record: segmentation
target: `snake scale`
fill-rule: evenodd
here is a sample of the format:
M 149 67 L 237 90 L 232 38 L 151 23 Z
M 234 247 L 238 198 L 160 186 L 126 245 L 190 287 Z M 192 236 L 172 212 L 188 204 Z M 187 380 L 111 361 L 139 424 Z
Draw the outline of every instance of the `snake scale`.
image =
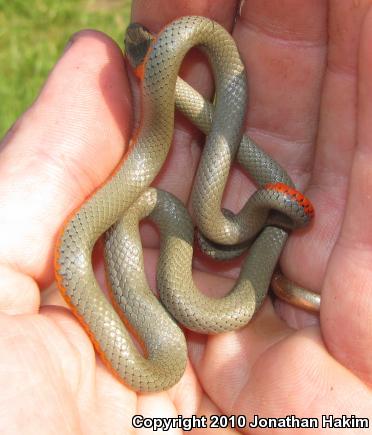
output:
M 61 229 L 56 246 L 55 263 L 56 279 L 62 294 L 89 335 L 97 351 L 110 370 L 124 383 L 137 392 L 167 390 L 179 380 L 185 369 L 187 354 L 185 337 L 177 322 L 192 330 L 204 333 L 230 331 L 246 325 L 265 299 L 273 272 L 290 230 L 307 224 L 313 215 L 311 203 L 296 190 L 286 172 L 242 132 L 247 98 L 246 73 L 233 38 L 222 26 L 207 18 L 190 16 L 173 21 L 155 39 L 139 24 L 130 25 L 126 34 L 126 53 L 137 75 L 141 77 L 142 105 L 141 124 L 120 164 L 108 180 L 68 217 Z M 250 244 L 250 250 L 235 286 L 226 296 L 217 299 L 206 296 L 197 289 L 192 278 L 192 263 L 194 236 L 194 224 L 183 204 L 169 193 L 150 187 L 166 159 L 172 141 L 175 106 L 206 134 L 206 142 L 196 175 L 191 197 L 200 244 L 204 251 L 216 258 L 230 258 L 239 254 Z M 213 104 L 205 100 L 177 75 L 186 53 L 197 45 L 206 54 L 214 73 L 216 92 Z M 162 304 L 149 288 L 144 273 L 142 249 L 139 233 L 139 221 L 148 216 L 158 226 L 161 236 L 161 248 L 157 276 L 157 283 Z M 235 159 L 248 171 L 258 188 L 239 213 L 235 214 L 221 208 L 222 197 L 231 166 Z M 101 291 L 94 276 L 91 258 L 95 242 L 105 232 L 105 258 L 113 306 Z M 132 340 L 131 332 L 137 340 L 137 344 Z

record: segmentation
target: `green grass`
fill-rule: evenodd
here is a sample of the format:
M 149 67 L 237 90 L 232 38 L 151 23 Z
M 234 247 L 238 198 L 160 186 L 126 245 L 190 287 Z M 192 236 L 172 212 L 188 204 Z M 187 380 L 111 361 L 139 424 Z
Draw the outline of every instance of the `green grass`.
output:
M 108 34 L 122 46 L 124 30 L 130 19 L 131 0 L 0 0 L 0 139 L 19 115 L 30 105 L 37 95 L 50 70 L 60 55 L 70 36 L 77 31 L 86 28 L 92 28 L 100 30 Z

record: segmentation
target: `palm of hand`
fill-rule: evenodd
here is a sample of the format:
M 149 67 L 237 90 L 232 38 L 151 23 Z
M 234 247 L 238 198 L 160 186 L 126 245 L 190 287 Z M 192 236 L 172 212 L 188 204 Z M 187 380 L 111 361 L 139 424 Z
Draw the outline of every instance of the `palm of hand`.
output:
M 372 397 L 367 386 L 371 381 L 369 312 L 372 299 L 369 295 L 371 245 L 368 196 L 370 157 L 372 101 L 371 69 L 372 57 L 367 48 L 372 42 L 372 13 L 367 14 L 369 0 L 351 9 L 352 1 L 330 2 L 328 53 L 326 42 L 326 5 L 322 2 L 306 2 L 294 10 L 289 0 L 277 8 L 262 2 L 247 1 L 233 31 L 247 66 L 250 80 L 249 133 L 290 171 L 300 188 L 308 186 L 307 193 L 316 206 L 317 216 L 311 231 L 292 236 L 284 255 L 282 265 L 287 274 L 304 286 L 322 289 L 322 308 L 320 324 L 294 330 L 283 324 L 268 301 L 249 326 L 238 332 L 209 337 L 188 333 L 190 363 L 182 381 L 169 392 L 138 396 L 117 382 L 95 357 L 91 344 L 78 323 L 61 304 L 54 288 L 44 294 L 40 310 L 39 289 L 49 286 L 52 281 L 52 253 L 56 232 L 66 214 L 107 177 L 119 159 L 131 132 L 129 88 L 119 50 L 107 37 L 93 32 L 80 33 L 59 61 L 37 101 L 4 139 L 0 157 L 1 175 L 2 227 L 13 229 L 2 237 L 0 247 L 2 368 L 0 375 L 8 413 L 0 419 L 2 433 L 32 433 L 51 420 L 64 433 L 125 433 L 131 431 L 131 418 L 135 413 L 150 416 L 169 416 L 218 413 L 275 416 L 319 416 L 323 414 L 371 416 Z M 196 168 L 200 148 L 194 143 L 195 133 L 181 120 L 176 124 L 175 146 L 157 183 L 187 202 L 192 180 L 192 171 L 187 171 L 181 180 L 178 174 L 186 168 Z M 206 267 L 194 274 L 201 288 L 217 293 L 229 286 L 237 270 L 230 270 L 220 277 Z M 226 208 L 237 209 L 246 200 L 239 193 L 248 189 L 248 180 L 235 169 L 228 189 Z M 172 7 L 170 13 L 146 25 L 155 30 L 178 15 L 202 14 L 207 2 L 190 2 L 186 9 Z M 143 229 L 149 280 L 153 283 L 156 254 L 156 238 L 150 227 Z M 224 2 L 213 2 L 211 17 L 232 28 L 234 10 Z M 200 77 L 210 77 L 205 65 L 195 53 L 193 63 L 185 65 L 185 76 L 192 82 L 198 72 Z M 281 306 L 282 315 L 303 326 L 310 320 L 290 308 Z M 142 22 L 142 0 L 134 3 L 134 19 Z M 163 0 L 149 5 L 158 13 L 160 2 L 166 10 L 167 1 Z M 315 159 L 310 148 L 316 139 Z

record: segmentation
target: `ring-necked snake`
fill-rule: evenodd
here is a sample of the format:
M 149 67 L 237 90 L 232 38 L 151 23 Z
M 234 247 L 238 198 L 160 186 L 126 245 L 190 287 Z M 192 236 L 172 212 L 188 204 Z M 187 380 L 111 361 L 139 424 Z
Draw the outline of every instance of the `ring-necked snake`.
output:
M 126 33 L 126 53 L 142 83 L 142 108 L 141 125 L 132 139 L 127 153 L 110 179 L 68 217 L 61 230 L 57 243 L 55 259 L 56 279 L 62 294 L 90 336 L 100 356 L 118 378 L 133 389 L 140 391 L 154 391 L 167 389 L 179 380 L 185 370 L 187 351 L 184 335 L 175 320 L 194 331 L 213 333 L 232 330 L 244 326 L 260 306 L 266 295 L 274 269 L 290 230 L 307 224 L 314 213 L 310 202 L 296 190 L 287 174 L 251 140 L 241 135 L 246 103 L 246 74 L 233 38 L 222 26 L 206 18 L 191 16 L 174 21 L 154 39 L 141 25 L 131 24 Z M 218 299 L 205 296 L 195 287 L 192 277 L 192 261 L 194 237 L 194 224 L 180 201 L 168 193 L 149 187 L 166 159 L 173 135 L 175 105 L 206 134 L 206 142 L 196 176 L 191 198 L 201 246 L 204 251 L 217 258 L 237 256 L 249 243 L 250 250 L 235 286 L 227 296 Z M 205 101 L 198 93 L 177 76 L 183 59 L 193 46 L 199 46 L 209 59 L 214 73 L 216 92 L 213 104 Z M 138 227 L 139 221 L 148 216 L 155 222 L 161 234 L 161 249 L 157 278 L 162 305 L 149 288 L 144 274 L 142 250 Z M 258 185 L 257 191 L 237 215 L 221 208 L 222 197 L 231 165 L 236 158 Z M 91 259 L 94 243 L 106 231 L 105 258 L 114 309 L 105 297 L 95 280 Z M 142 353 L 134 342 L 128 330 L 132 332 L 142 346 Z

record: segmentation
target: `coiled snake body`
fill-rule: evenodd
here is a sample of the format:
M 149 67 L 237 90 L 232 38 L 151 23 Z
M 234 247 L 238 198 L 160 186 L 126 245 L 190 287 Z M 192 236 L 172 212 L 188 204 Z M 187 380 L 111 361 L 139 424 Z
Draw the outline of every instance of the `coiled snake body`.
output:
M 184 17 L 170 24 L 153 40 L 140 25 L 130 25 L 126 37 L 127 54 L 142 79 L 142 110 L 141 126 L 122 162 L 111 178 L 70 216 L 63 225 L 57 244 L 55 257 L 56 279 L 63 295 L 89 334 L 97 350 L 109 368 L 126 384 L 137 391 L 154 391 L 166 389 L 175 384 L 184 372 L 187 355 L 184 335 L 174 320 L 195 331 L 213 333 L 231 330 L 244 326 L 260 306 L 266 294 L 276 264 L 290 229 L 307 224 L 312 215 L 312 205 L 297 191 L 284 171 L 249 139 L 241 134 L 247 98 L 245 71 L 233 39 L 220 25 L 203 17 Z M 194 232 L 194 226 L 184 206 L 170 194 L 149 187 L 165 161 L 172 140 L 175 105 L 208 135 L 191 196 L 203 250 L 218 258 L 239 255 L 242 244 L 252 243 L 238 280 L 231 292 L 223 298 L 217 299 L 205 296 L 194 285 L 191 272 Z M 199 46 L 206 53 L 214 71 L 216 94 L 214 104 L 208 103 L 194 90 L 177 76 L 183 58 L 192 46 Z M 155 221 L 161 233 L 161 250 L 157 279 L 162 305 L 148 287 L 143 270 L 142 250 L 138 227 L 139 221 L 147 215 Z M 260 187 L 237 216 L 221 208 L 222 195 L 231 165 L 236 157 Z M 115 311 L 102 293 L 95 279 L 91 261 L 92 249 L 97 239 L 106 232 L 105 255 Z M 145 349 L 144 356 L 136 347 L 125 325 L 136 334 Z

